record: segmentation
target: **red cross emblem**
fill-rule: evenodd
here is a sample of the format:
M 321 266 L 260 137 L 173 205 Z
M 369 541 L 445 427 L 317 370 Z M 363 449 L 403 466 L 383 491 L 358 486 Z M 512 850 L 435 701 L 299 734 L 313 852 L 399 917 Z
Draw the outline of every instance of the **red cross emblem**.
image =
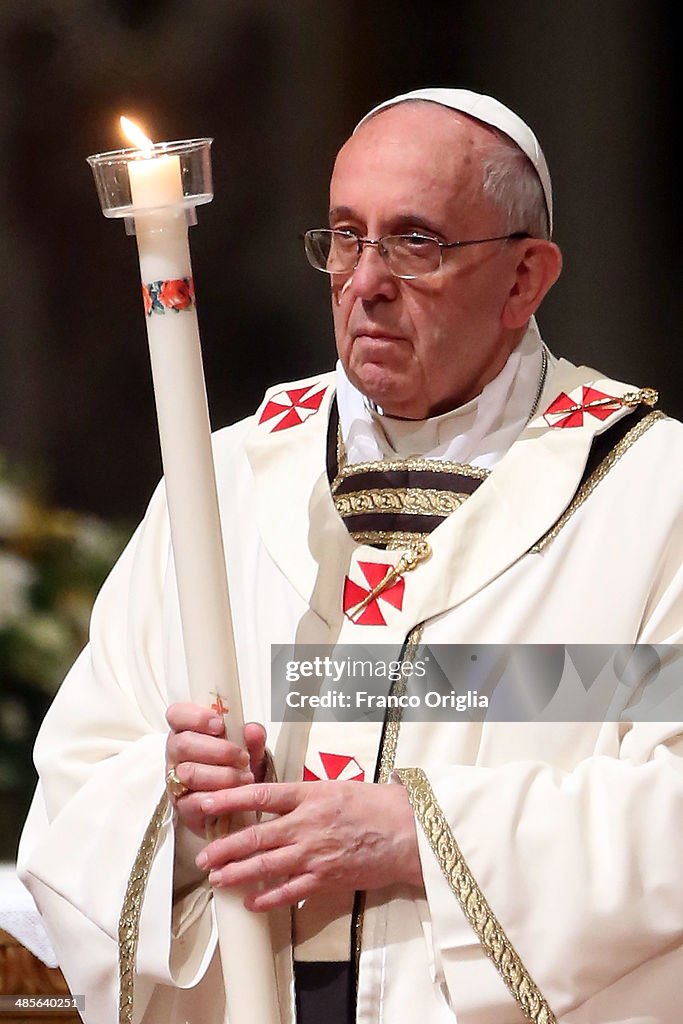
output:
M 300 424 L 318 411 L 327 388 L 316 390 L 320 386 L 318 382 L 307 387 L 297 388 L 278 392 L 269 399 L 264 408 L 259 420 L 259 424 L 269 421 L 274 421 L 270 433 L 280 431 Z
M 387 625 L 379 604 L 382 600 L 401 611 L 406 581 L 401 577 L 392 582 L 365 605 L 360 615 L 356 618 L 354 612 L 358 605 L 365 602 L 374 589 L 380 586 L 385 578 L 395 567 L 389 564 L 358 561 L 358 565 L 370 588 L 366 589 L 352 581 L 348 576 L 345 577 L 343 595 L 343 609 L 348 618 L 357 625 Z
M 574 399 L 565 392 L 560 393 L 542 415 L 549 427 L 583 427 L 584 419 L 584 414 L 589 414 L 600 420 L 605 420 L 616 411 L 622 407 L 624 403 L 620 398 L 607 395 L 589 386 L 584 385 L 581 389 L 581 399 Z
M 210 705 L 211 709 L 215 711 L 221 715 L 225 715 L 229 713 L 229 709 L 223 702 L 222 698 L 220 694 L 216 694 L 217 700 Z
M 323 781 L 330 780 L 363 782 L 365 777 L 364 771 L 354 756 L 320 752 L 311 759 L 313 767 L 304 766 L 303 773 L 303 781 Z

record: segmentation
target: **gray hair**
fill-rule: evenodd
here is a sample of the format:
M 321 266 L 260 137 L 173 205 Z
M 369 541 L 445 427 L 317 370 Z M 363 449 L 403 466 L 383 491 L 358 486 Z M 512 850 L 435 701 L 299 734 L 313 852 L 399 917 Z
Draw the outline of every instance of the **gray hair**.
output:
M 515 143 L 502 133 L 489 126 L 489 131 L 497 137 L 484 146 L 481 159 L 482 169 L 482 192 L 505 217 L 502 230 L 511 233 L 524 230 L 534 237 L 548 239 L 550 235 L 548 213 L 541 181 L 529 159 Z

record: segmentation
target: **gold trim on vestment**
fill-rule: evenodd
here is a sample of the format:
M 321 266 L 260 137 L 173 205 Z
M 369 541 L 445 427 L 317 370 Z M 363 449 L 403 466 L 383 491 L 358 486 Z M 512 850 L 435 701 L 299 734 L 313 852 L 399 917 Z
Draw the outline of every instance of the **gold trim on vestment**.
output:
M 335 495 L 334 500 L 337 511 L 343 517 L 374 513 L 409 514 L 417 515 L 446 516 L 457 509 L 469 497 L 467 493 L 417 487 L 383 487 Z
M 368 530 L 350 532 L 351 537 L 356 543 L 369 546 L 378 545 L 385 545 L 387 550 L 398 550 L 412 546 L 416 541 L 423 540 L 429 536 L 429 532 L 413 532 L 397 531 Z
M 402 714 L 402 708 L 398 706 L 390 706 L 387 711 L 386 722 L 379 758 L 378 784 L 386 784 L 394 768 Z M 390 695 L 404 695 L 407 688 L 405 666 L 413 663 L 422 637 L 424 623 L 419 623 L 409 634 L 407 638 L 404 656 L 401 662 L 400 675 L 390 689 Z
M 339 422 L 337 428 L 336 449 L 337 473 L 339 473 L 347 467 L 347 454 L 341 427 L 341 422 Z
M 119 1024 L 131 1024 L 133 1017 L 135 974 L 141 912 L 149 873 L 163 822 L 169 808 L 170 800 L 168 794 L 164 792 L 148 825 L 137 853 L 127 885 L 118 925 L 119 963 Z
M 344 479 L 364 473 L 373 472 L 403 472 L 423 471 L 459 475 L 484 481 L 489 475 L 489 470 L 467 464 L 415 457 L 405 459 L 390 459 L 379 461 L 354 463 L 338 469 L 337 475 L 331 485 L 333 495 Z M 345 450 L 343 456 L 344 460 L 346 456 Z
M 539 553 L 553 540 L 618 461 L 632 445 L 639 438 L 659 419 L 665 418 L 665 414 L 659 409 L 648 414 L 626 433 L 622 439 L 616 444 L 579 489 L 565 511 L 549 531 L 545 534 L 529 549 L 531 553 Z
M 426 774 L 419 768 L 396 769 L 405 787 L 416 816 L 447 881 L 469 923 L 473 928 L 484 950 L 493 962 L 506 985 L 527 1018 L 535 1024 L 556 1024 L 555 1016 L 496 917 L 466 863 L 448 823 L 436 799 Z

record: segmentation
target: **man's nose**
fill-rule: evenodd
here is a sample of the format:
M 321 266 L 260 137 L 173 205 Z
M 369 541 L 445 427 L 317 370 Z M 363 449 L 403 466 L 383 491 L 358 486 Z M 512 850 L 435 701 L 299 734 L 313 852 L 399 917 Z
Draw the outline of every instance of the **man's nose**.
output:
M 367 301 L 380 296 L 391 299 L 396 296 L 398 289 L 398 280 L 391 272 L 385 260 L 379 250 L 379 244 L 367 244 L 363 245 L 357 266 L 345 283 L 343 288 L 344 292 L 351 291 L 354 296 Z

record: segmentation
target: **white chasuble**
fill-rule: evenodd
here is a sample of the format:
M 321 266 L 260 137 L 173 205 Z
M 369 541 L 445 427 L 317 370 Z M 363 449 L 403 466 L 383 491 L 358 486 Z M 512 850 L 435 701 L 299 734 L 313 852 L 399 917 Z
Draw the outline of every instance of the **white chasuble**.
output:
M 418 625 L 426 644 L 645 644 L 683 642 L 683 426 L 654 412 L 642 417 L 581 485 L 594 438 L 631 414 L 620 400 L 638 389 L 551 359 L 536 414 L 504 452 L 499 450 L 476 489 L 428 535 L 429 556 L 372 598 L 373 591 L 404 552 L 355 541 L 338 511 L 327 474 L 329 424 L 336 381 L 331 374 L 270 388 L 256 416 L 215 435 L 219 495 L 246 719 L 266 723 L 279 779 L 342 778 L 361 786 L 375 777 L 381 730 L 379 723 L 270 723 L 270 645 L 387 644 L 398 650 Z M 415 809 L 425 889 L 396 886 L 368 893 L 363 914 L 358 997 L 358 1024 L 401 1021 L 418 1011 L 423 1024 L 513 1024 L 526 1019 L 519 999 L 536 999 L 535 1019 L 573 1024 L 668 1024 L 678 1018 L 683 991 L 683 747 L 681 723 L 406 723 L 393 726 L 392 785 L 405 784 Z M 188 695 L 163 490 L 159 489 L 142 524 L 102 591 L 93 616 L 91 641 L 56 697 L 39 738 L 36 758 L 42 781 L 22 842 L 19 868 L 41 909 L 72 991 L 86 993 L 87 1024 L 117 1020 L 119 920 L 129 877 L 151 821 L 157 837 L 145 869 L 147 887 L 139 928 L 134 1020 L 155 1024 L 226 1024 L 209 888 L 192 860 L 201 843 L 175 827 L 164 801 L 165 708 Z M 337 955 L 336 923 L 347 917 L 349 900 L 332 901 L 300 916 L 295 938 L 303 960 Z M 292 1021 L 290 913 L 271 915 L 285 1023 Z M 471 917 L 473 907 L 484 927 L 480 936 Z

